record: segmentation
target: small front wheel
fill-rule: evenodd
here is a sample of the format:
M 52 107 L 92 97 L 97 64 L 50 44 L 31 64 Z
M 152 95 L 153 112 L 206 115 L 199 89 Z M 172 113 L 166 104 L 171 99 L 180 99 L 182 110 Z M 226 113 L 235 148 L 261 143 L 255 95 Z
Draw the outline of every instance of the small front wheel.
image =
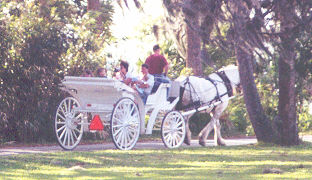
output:
M 116 104 L 113 110 L 111 117 L 111 136 L 114 143 L 117 148 L 121 150 L 128 150 L 132 149 L 135 145 L 139 137 L 140 127 L 140 118 L 139 111 L 138 107 L 132 99 L 128 98 L 121 98 Z
M 166 147 L 169 148 L 176 148 L 180 147 L 184 140 L 186 132 L 185 127 L 185 122 L 183 117 L 181 113 L 177 111 L 171 111 L 167 113 L 163 119 L 161 127 L 161 132 L 162 140 Z

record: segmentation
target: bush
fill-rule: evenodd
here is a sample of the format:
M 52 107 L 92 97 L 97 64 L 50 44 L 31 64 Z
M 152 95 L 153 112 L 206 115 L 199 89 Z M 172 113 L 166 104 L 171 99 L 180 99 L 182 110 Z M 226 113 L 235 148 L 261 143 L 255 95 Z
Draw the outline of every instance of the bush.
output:
M 27 1 L 18 3 L 14 1 L 2 4 L 0 14 L 0 42 L 1 46 L 0 57 L 0 112 L 1 116 L 0 123 L 0 138 L 2 142 L 6 141 L 33 142 L 54 141 L 54 119 L 56 110 L 59 103 L 67 94 L 61 91 L 58 86 L 63 78 L 65 74 L 75 75 L 79 75 L 84 68 L 94 68 L 105 63 L 105 57 L 98 56 L 100 50 L 104 47 L 104 40 L 110 38 L 109 33 L 105 36 L 98 36 L 94 31 L 93 27 L 87 24 L 90 28 L 85 26 L 87 22 L 96 22 L 94 17 L 89 14 L 81 14 L 76 12 L 81 8 L 62 0 L 53 0 L 48 2 L 47 7 L 41 7 L 34 1 Z M 111 21 L 108 17 L 103 23 L 107 28 Z M 105 11 L 108 15 L 112 13 L 112 9 L 106 9 L 109 11 Z

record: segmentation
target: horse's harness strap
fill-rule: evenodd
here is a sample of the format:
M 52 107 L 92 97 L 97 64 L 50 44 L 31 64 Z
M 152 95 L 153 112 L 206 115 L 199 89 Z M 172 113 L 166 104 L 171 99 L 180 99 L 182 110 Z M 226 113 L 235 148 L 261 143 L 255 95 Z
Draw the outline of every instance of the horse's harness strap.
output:
M 192 101 L 194 100 L 192 94 L 192 89 L 195 96 L 197 96 L 197 99 L 199 99 L 198 95 L 195 90 L 195 89 L 191 83 L 190 84 L 189 78 L 188 76 L 184 84 L 183 83 L 183 87 L 180 87 L 180 98 L 177 104 L 176 109 L 178 110 L 182 110 L 186 109 L 193 108 L 197 110 L 201 105 L 201 102 L 199 101 Z M 190 103 L 187 105 L 183 106 L 182 102 L 182 98 L 185 90 L 185 87 L 188 85 L 189 86 L 190 96 L 191 103 Z
M 224 94 L 228 94 L 230 97 L 233 96 L 233 91 L 230 80 L 229 79 L 225 73 L 224 71 L 220 71 L 216 72 L 217 76 L 218 74 L 219 76 L 223 81 L 226 87 L 227 91 L 228 92 Z
M 219 95 L 219 91 L 218 90 L 216 81 L 215 81 L 209 77 L 206 77 L 205 79 L 211 82 L 214 86 L 216 90 L 216 94 L 217 93 L 215 97 L 212 101 L 217 100 L 221 100 L 220 97 L 223 97 Z

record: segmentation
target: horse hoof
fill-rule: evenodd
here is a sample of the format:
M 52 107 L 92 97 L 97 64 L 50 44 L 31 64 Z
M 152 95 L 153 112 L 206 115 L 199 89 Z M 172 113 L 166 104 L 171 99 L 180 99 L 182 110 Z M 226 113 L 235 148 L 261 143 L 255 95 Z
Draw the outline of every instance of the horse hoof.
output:
M 190 139 L 188 137 L 187 139 L 187 135 L 184 140 L 184 142 L 186 145 L 190 145 L 191 143 Z
M 220 146 L 226 146 L 226 145 L 223 141 L 217 140 L 217 145 Z
M 204 147 L 206 146 L 206 145 L 205 141 L 203 141 L 199 140 L 199 144 Z

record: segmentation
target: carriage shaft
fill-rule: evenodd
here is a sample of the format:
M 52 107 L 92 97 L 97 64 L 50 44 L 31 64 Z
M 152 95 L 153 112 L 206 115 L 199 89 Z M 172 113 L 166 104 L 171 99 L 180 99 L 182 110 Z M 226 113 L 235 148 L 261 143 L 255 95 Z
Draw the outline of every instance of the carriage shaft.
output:
M 236 96 L 232 96 L 226 99 L 227 100 L 220 101 L 207 105 L 200 107 L 199 108 L 184 112 L 180 113 L 184 116 L 187 116 L 192 114 L 198 111 L 202 111 L 207 109 L 212 108 L 218 105 L 219 104 L 220 104 L 226 101 L 230 101 L 229 100 L 234 98 Z

